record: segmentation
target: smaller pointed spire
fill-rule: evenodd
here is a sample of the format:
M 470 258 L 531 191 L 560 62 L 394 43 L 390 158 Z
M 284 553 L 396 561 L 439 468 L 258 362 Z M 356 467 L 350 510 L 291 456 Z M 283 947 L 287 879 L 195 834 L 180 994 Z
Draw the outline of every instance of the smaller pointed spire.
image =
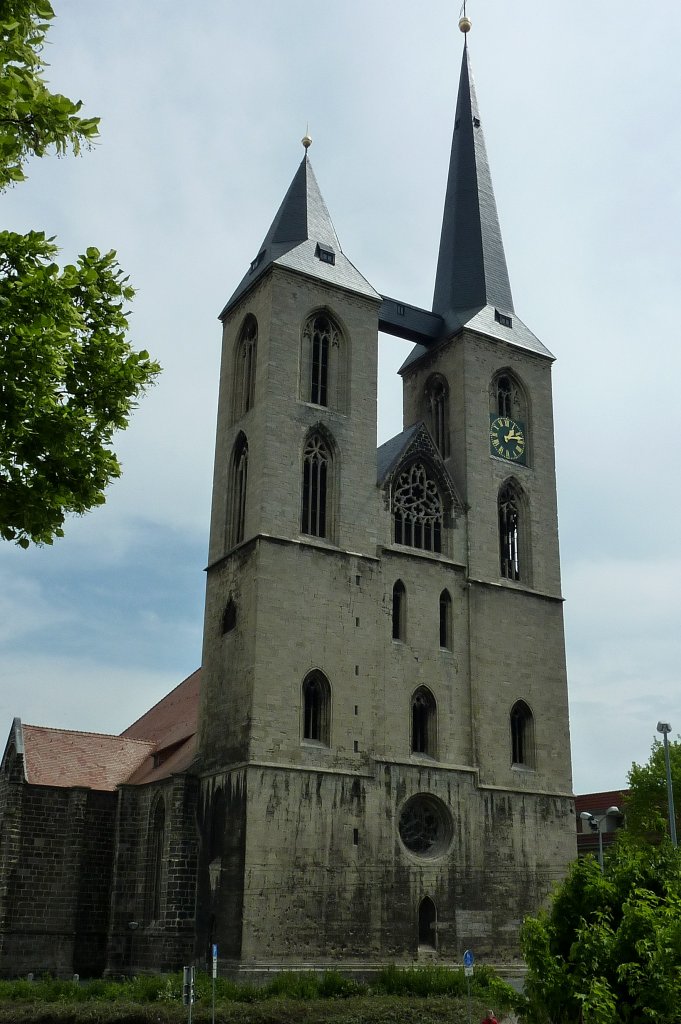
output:
M 273 264 L 284 266 L 343 288 L 379 299 L 379 295 L 344 255 L 327 207 L 323 198 L 308 156 L 308 150 L 312 140 L 307 133 L 302 141 L 305 154 L 280 207 L 248 271 L 220 314 L 222 318 L 236 302 L 264 273 Z
M 456 322 L 455 311 L 464 311 L 491 305 L 509 313 L 513 313 L 513 302 L 480 116 L 470 64 L 468 49 L 465 41 L 461 69 L 433 304 L 433 310 L 452 323 Z

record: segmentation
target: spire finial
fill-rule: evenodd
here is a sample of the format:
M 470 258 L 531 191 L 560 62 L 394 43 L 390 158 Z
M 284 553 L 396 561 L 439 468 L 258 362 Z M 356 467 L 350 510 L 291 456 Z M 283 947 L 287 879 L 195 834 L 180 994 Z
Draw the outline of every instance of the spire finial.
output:
M 467 17 L 466 8 L 466 0 L 463 0 L 461 11 L 460 10 L 459 28 L 462 33 L 467 34 L 471 30 L 472 24 L 471 20 Z
M 311 145 L 313 140 L 309 134 L 309 122 L 306 126 L 306 131 L 304 136 L 301 141 L 306 153 Z

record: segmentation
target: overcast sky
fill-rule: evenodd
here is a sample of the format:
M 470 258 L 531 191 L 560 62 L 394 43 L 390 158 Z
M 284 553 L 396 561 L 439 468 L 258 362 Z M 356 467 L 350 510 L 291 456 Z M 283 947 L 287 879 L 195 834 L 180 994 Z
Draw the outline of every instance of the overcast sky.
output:
M 116 249 L 138 292 L 133 313 L 134 340 L 160 360 L 165 372 L 116 443 L 125 469 L 103 508 L 67 524 L 65 540 L 31 552 L 0 544 L 0 732 L 17 716 L 27 723 L 118 733 L 200 664 L 204 581 L 221 333 L 216 317 L 253 258 L 302 156 L 300 140 L 308 123 L 314 142 L 310 156 L 344 250 L 378 291 L 430 309 L 462 46 L 457 5 L 440 0 L 347 0 L 331 5 L 312 0 L 143 4 L 138 0 L 57 0 L 48 56 L 52 89 L 83 100 L 85 113 L 102 116 L 101 142 L 84 157 L 33 161 L 29 181 L 2 196 L 4 227 L 56 234 L 65 262 L 90 245 Z M 541 0 L 469 0 L 471 55 L 517 313 L 557 357 L 554 372 L 558 488 L 575 787 L 577 793 L 624 787 L 631 762 L 646 760 L 660 717 L 681 731 L 680 463 L 681 329 L 681 3 L 665 0 L 646 10 L 632 0 L 603 0 L 587 6 Z M 401 429 L 401 386 L 396 371 L 410 346 L 389 337 L 381 340 L 379 443 Z

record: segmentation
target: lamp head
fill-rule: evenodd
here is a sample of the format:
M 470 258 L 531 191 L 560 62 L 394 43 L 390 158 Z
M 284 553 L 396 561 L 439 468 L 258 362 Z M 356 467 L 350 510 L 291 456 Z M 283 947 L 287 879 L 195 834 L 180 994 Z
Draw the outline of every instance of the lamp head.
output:
M 662 734 L 665 735 L 671 732 L 671 723 L 661 721 L 657 723 L 657 731 Z

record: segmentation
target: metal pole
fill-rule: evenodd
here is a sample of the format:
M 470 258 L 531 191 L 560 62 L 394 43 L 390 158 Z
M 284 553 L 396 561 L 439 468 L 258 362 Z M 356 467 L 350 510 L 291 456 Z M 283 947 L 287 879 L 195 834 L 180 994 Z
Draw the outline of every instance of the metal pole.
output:
M 667 788 L 669 825 L 671 841 L 673 846 L 677 847 L 677 841 L 674 802 L 671 774 L 669 749 L 668 740 L 668 733 L 665 729 L 663 735 Z
M 604 870 L 603 855 L 602 827 L 602 822 L 605 820 L 606 816 L 601 817 L 603 818 L 598 819 L 598 836 L 599 842 L 598 857 L 601 873 L 603 874 Z

